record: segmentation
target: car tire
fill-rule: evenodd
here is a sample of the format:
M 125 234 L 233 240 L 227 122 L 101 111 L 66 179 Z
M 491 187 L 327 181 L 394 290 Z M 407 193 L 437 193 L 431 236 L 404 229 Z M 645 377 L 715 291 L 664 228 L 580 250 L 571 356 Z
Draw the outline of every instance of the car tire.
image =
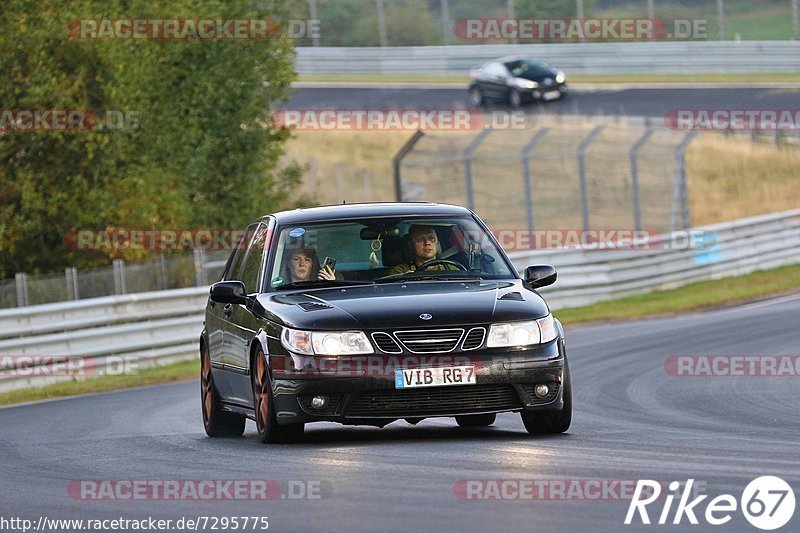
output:
M 486 101 L 482 91 L 479 87 L 475 86 L 470 88 L 469 93 L 469 98 L 470 102 L 473 106 L 478 107 L 482 106 Z
M 461 427 L 486 427 L 492 425 L 496 419 L 496 413 L 488 413 L 490 414 L 471 415 L 459 416 L 455 417 L 457 424 Z
M 533 435 L 552 434 L 558 434 L 566 432 L 571 425 L 572 411 L 571 379 L 568 364 L 565 360 L 563 395 L 563 409 L 556 411 L 534 411 L 530 412 L 522 411 L 521 416 L 524 425 L 529 434 Z
M 517 109 L 522 108 L 522 94 L 516 90 L 512 90 L 509 95 L 509 101 L 512 108 Z
M 274 400 L 272 394 L 268 369 L 263 351 L 259 350 L 252 363 L 251 381 L 253 390 L 254 404 L 254 415 L 259 439 L 263 443 L 285 443 L 297 441 L 302 437 L 304 430 L 304 424 L 295 424 L 282 426 L 278 425 L 275 410 Z
M 228 412 L 223 410 L 221 400 L 213 379 L 208 348 L 204 345 L 201 352 L 201 406 L 205 432 L 210 437 L 239 437 L 243 435 L 245 429 L 246 417 L 235 413 Z

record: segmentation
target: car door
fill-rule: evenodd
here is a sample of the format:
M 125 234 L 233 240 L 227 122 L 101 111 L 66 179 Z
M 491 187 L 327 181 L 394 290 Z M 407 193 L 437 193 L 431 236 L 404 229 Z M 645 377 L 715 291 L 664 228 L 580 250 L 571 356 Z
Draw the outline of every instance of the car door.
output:
M 507 81 L 509 73 L 505 66 L 500 63 L 494 62 L 488 64 L 485 69 L 484 87 L 485 92 L 484 94 L 491 98 L 500 100 L 507 97 L 508 88 Z
M 229 366 L 232 362 L 231 334 L 231 320 L 235 306 L 231 304 L 215 303 L 211 311 L 218 324 L 215 330 L 215 340 L 211 341 L 211 333 L 209 329 L 209 344 L 215 343 L 216 353 L 211 355 L 212 365 L 215 371 L 215 383 L 220 394 L 224 400 L 229 401 L 233 394 L 233 383 Z M 235 251 L 226 269 L 223 279 L 227 281 L 239 280 L 239 273 L 259 224 L 255 223 L 248 226 L 239 242 Z
M 226 325 L 226 335 L 227 349 L 225 367 L 230 388 L 229 395 L 230 401 L 249 406 L 252 399 L 249 368 L 250 345 L 259 328 L 259 320 L 252 314 L 252 303 L 233 305 L 229 319 Z M 263 276 L 265 252 L 271 233 L 269 223 L 261 223 L 256 229 L 237 274 L 237 279 L 244 284 L 246 293 L 251 296 L 255 296 L 259 293 Z

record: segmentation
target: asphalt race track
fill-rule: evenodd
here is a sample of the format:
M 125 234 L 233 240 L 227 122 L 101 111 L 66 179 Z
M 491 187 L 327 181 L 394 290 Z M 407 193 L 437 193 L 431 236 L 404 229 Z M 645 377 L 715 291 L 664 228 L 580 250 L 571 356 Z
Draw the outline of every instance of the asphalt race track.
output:
M 523 107 L 529 113 L 551 113 L 597 115 L 616 115 L 662 117 L 672 110 L 766 110 L 797 109 L 800 96 L 800 90 L 788 88 L 627 88 L 618 90 L 573 90 L 566 99 L 542 104 L 537 103 Z M 345 110 L 368 109 L 405 109 L 448 110 L 469 108 L 466 86 L 462 88 L 304 88 L 296 89 L 286 108 L 291 109 L 338 109 Z M 496 109 L 508 109 L 508 106 L 495 106 Z
M 800 389 L 798 377 L 674 377 L 665 372 L 664 361 L 671 355 L 712 355 L 745 354 L 799 355 L 800 294 L 730 309 L 629 323 L 566 328 L 575 394 L 575 417 L 568 435 L 530 439 L 517 415 L 503 414 L 491 428 L 463 430 L 450 419 L 427 420 L 415 427 L 399 421 L 385 428 L 343 427 L 331 424 L 309 425 L 303 444 L 264 446 L 257 441 L 251 421 L 244 438 L 229 440 L 208 439 L 202 430 L 198 383 L 186 383 L 1 409 L 0 515 L 30 518 L 172 518 L 204 516 L 269 516 L 270 531 L 528 531 L 611 532 L 630 531 L 756 531 L 738 511 L 726 526 L 682 526 L 623 526 L 628 500 L 476 501 L 456 498 L 453 485 L 464 479 L 578 479 L 683 481 L 694 477 L 711 497 L 728 492 L 738 499 L 749 481 L 763 475 L 778 475 L 797 488 L 800 484 Z M 226 501 L 82 501 L 67 494 L 70 481 L 88 479 L 253 479 L 321 481 L 322 497 L 314 500 Z M 800 510 L 782 531 L 799 531 Z M 650 517 L 656 521 L 662 506 L 653 504 Z

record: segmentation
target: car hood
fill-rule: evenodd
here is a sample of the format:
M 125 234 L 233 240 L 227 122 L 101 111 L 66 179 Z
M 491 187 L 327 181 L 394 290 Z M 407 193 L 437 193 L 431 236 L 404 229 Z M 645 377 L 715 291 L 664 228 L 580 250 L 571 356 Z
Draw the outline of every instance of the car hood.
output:
M 532 319 L 546 316 L 549 311 L 545 301 L 535 292 L 525 287 L 520 279 L 497 281 L 419 281 L 306 290 L 287 293 L 264 293 L 257 298 L 262 315 L 286 326 L 302 329 L 372 329 L 483 324 L 491 322 Z M 420 315 L 431 315 L 426 321 Z
M 556 76 L 558 75 L 558 71 L 554 69 L 547 70 L 540 70 L 525 72 L 517 76 L 517 78 L 533 81 L 539 82 L 543 82 L 546 78 L 550 78 L 551 80 L 555 81 Z

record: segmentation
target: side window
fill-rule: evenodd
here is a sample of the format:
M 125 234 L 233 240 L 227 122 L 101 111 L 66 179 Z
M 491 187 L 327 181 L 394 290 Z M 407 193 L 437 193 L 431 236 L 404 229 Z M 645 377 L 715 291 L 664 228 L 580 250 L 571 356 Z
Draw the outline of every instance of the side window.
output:
M 257 224 L 253 224 L 248 226 L 241 238 L 228 263 L 225 274 L 224 280 L 228 281 L 233 280 L 238 280 L 238 274 L 250 242 L 257 228 Z
M 265 245 L 268 233 L 268 228 L 266 224 L 261 224 L 256 231 L 244 260 L 238 278 L 244 283 L 247 294 L 252 294 L 258 291 L 258 279 L 261 268 Z

